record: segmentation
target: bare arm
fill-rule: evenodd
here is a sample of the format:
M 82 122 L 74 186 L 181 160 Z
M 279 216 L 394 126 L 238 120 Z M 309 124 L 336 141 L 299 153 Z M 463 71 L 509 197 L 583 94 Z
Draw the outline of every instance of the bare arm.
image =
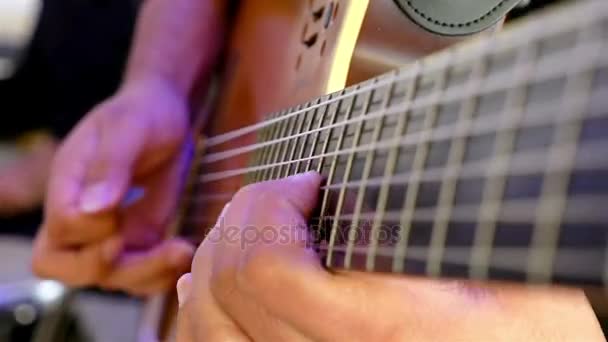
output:
M 170 219 L 179 192 L 180 176 L 184 171 L 189 131 L 189 96 L 200 81 L 209 76 L 222 43 L 225 0 L 148 0 L 142 10 L 130 59 L 122 86 L 116 94 L 93 109 L 70 134 L 56 154 L 51 171 L 45 205 L 45 218 L 36 240 L 33 261 L 34 270 L 43 277 L 55 278 L 74 286 L 97 285 L 106 288 L 123 290 L 140 295 L 152 294 L 172 286 L 175 278 L 189 268 L 194 247 L 179 238 L 163 240 L 165 226 Z M 130 187 L 135 186 L 145 188 L 145 196 L 127 209 L 119 205 Z
M 223 29 L 225 13 L 226 1 L 222 0 L 147 0 L 143 6 L 138 23 L 136 34 L 125 79 L 125 85 L 141 81 L 162 81 L 175 88 L 178 93 L 188 95 L 199 77 L 206 76 L 201 74 L 209 71 L 214 62 L 223 39 Z

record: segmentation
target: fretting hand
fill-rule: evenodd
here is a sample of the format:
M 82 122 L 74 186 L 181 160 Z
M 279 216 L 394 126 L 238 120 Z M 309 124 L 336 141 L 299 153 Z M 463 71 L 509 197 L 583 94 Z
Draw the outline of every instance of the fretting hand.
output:
M 178 342 L 205 341 L 490 341 L 594 341 L 602 341 L 603 337 L 593 313 L 582 293 L 575 290 L 526 288 L 513 286 L 485 285 L 347 272 L 331 273 L 322 268 L 315 252 L 306 248 L 305 220 L 315 205 L 320 177 L 312 172 L 282 180 L 251 185 L 240 191 L 225 209 L 216 226 L 197 250 L 191 273 L 182 277 L 177 285 L 180 304 L 178 328 Z

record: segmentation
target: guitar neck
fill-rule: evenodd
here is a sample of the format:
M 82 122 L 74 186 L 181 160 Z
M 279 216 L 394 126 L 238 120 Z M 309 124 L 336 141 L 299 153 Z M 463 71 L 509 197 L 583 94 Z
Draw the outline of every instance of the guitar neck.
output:
M 608 86 L 608 3 L 602 0 L 580 1 L 542 16 L 533 17 L 496 36 L 486 36 L 428 58 L 423 61 L 271 116 L 267 121 L 240 133 L 258 131 L 260 143 L 236 150 L 206 155 L 202 161 L 209 163 L 253 151 L 251 167 L 231 171 L 230 176 L 246 173 L 250 182 L 274 179 L 314 169 L 327 177 L 320 195 L 318 214 L 312 220 L 315 244 L 327 267 L 345 269 L 481 279 L 504 279 L 531 282 L 564 282 L 570 284 L 603 284 L 608 276 L 606 258 L 608 215 L 605 205 L 608 195 Z M 226 177 L 226 171 L 204 175 L 201 182 L 210 182 Z M 209 142 L 218 144 L 229 137 L 219 137 Z

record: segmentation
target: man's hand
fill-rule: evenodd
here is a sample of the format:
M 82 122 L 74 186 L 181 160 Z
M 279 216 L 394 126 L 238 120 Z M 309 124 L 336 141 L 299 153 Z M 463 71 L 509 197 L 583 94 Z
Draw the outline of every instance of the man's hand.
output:
M 553 290 L 429 280 L 404 277 L 342 272 L 333 274 L 322 268 L 314 251 L 306 248 L 306 219 L 315 205 L 320 177 L 312 172 L 282 180 L 251 185 L 241 190 L 224 210 L 216 226 L 196 252 L 191 274 L 183 276 L 178 283 L 179 304 L 178 341 L 307 341 L 311 340 L 334 341 L 511 341 L 548 340 L 579 341 L 604 340 L 594 315 L 581 292 L 573 290 Z
M 49 174 L 48 166 L 53 157 L 56 148 L 56 144 L 51 137 L 46 136 L 35 142 L 32 146 L 5 165 L 0 166 L 0 217 L 13 216 L 36 208 L 41 205 L 44 195 Z
M 106 288 L 126 290 L 132 293 L 144 295 L 169 287 L 188 266 L 194 249 L 184 241 L 176 239 L 160 243 L 167 220 L 176 203 L 180 174 L 184 169 L 186 137 L 189 121 L 186 98 L 168 84 L 158 81 L 148 80 L 130 84 L 89 113 L 61 146 L 53 163 L 45 208 L 45 219 L 36 240 L 33 261 L 34 270 L 40 276 L 60 279 L 70 285 L 78 286 L 99 285 Z M 133 205 L 125 207 L 123 200 L 133 185 L 145 189 L 145 196 Z
M 173 286 L 175 280 L 189 265 L 194 249 L 187 243 L 178 239 L 160 242 L 177 198 L 179 176 L 185 164 L 189 118 L 187 109 L 189 96 L 209 79 L 222 45 L 226 1 L 176 0 L 146 0 L 140 12 L 137 30 L 122 87 L 116 95 L 100 105 L 85 117 L 61 147 L 53 164 L 45 206 L 45 220 L 36 240 L 33 261 L 34 270 L 41 276 L 55 278 L 75 286 L 99 285 L 106 288 L 123 290 L 138 295 L 151 294 Z M 145 189 L 144 198 L 132 205 L 125 205 L 124 201 L 130 202 L 129 190 L 135 186 Z

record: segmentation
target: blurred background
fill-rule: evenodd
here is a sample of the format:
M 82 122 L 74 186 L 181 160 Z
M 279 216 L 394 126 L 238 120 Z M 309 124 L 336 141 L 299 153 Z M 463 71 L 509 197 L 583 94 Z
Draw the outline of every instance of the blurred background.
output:
M 140 0 L 0 0 L 0 114 L 0 205 L 0 341 L 134 341 L 141 305 L 140 301 L 121 294 L 110 294 L 95 290 L 72 291 L 53 281 L 35 279 L 29 271 L 31 243 L 41 219 L 41 206 L 50 163 L 56 146 L 86 112 L 117 89 L 127 57 Z M 530 4 L 513 12 L 511 18 L 525 15 L 553 1 L 549 0 L 533 0 Z
M 106 294 L 93 290 L 71 293 L 59 283 L 34 279 L 29 270 L 31 241 L 41 220 L 41 205 L 50 162 L 57 144 L 90 108 L 113 93 L 119 83 L 130 44 L 139 1 L 117 0 L 0 0 L 0 117 L 4 120 L 0 124 L 0 341 L 133 341 L 140 310 L 140 301 L 118 294 Z

